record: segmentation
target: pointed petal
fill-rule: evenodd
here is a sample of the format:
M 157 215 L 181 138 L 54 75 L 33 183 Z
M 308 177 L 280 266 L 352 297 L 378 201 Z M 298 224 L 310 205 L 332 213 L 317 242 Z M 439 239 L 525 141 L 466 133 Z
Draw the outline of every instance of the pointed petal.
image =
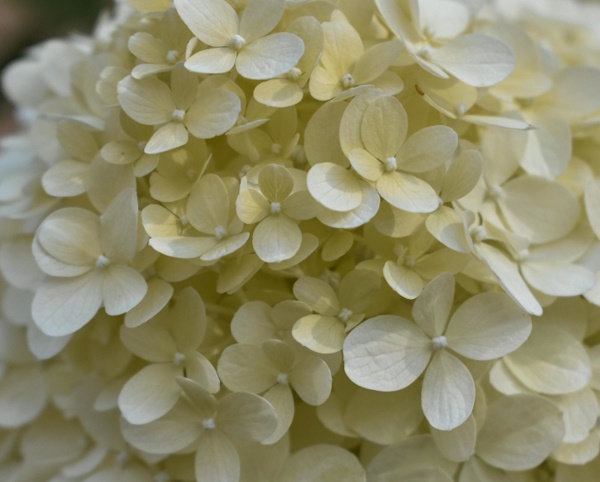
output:
M 169 123 L 158 129 L 147 143 L 145 149 L 145 154 L 158 154 L 172 150 L 185 145 L 188 142 L 189 138 L 188 132 L 183 124 L 176 122 L 169 122 Z
M 295 324 L 292 331 L 295 340 L 304 346 L 315 352 L 323 354 L 338 353 L 342 348 L 346 334 L 344 323 L 338 319 L 333 317 L 314 314 L 300 318 Z
M 401 103 L 394 96 L 382 96 L 377 98 L 369 105 L 364 113 L 361 124 L 361 138 L 367 150 L 377 159 L 384 160 L 397 154 L 404 142 L 408 126 L 408 121 L 406 112 Z
M 197 37 L 204 43 L 208 45 L 217 47 L 227 45 L 230 39 L 238 33 L 239 20 L 236 11 L 224 0 L 176 0 L 174 4 L 180 17 L 194 34 Z
M 454 303 L 455 285 L 454 277 L 448 273 L 442 273 L 427 284 L 425 288 L 413 305 L 412 314 L 414 320 L 425 332 L 431 338 L 442 335 L 446 329 L 449 315 Z
M 104 272 L 102 278 L 102 295 L 106 313 L 112 316 L 123 314 L 133 308 L 141 302 L 147 291 L 147 285 L 145 279 L 140 273 L 133 269 L 124 265 L 112 264 L 107 267 Z

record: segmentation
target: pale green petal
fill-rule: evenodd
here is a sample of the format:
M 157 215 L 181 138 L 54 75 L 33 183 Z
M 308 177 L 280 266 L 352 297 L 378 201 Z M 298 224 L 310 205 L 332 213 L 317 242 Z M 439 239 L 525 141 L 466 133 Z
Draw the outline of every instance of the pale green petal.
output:
M 564 425 L 560 410 L 555 404 L 544 398 L 536 395 L 514 395 L 498 399 L 488 407 L 485 422 L 478 436 L 476 447 L 476 452 L 484 461 L 497 468 L 513 471 L 526 470 L 537 466 L 561 443 L 564 433 Z
M 277 416 L 277 429 L 261 443 L 268 445 L 275 443 L 283 438 L 288 431 L 292 423 L 294 416 L 294 398 L 290 387 L 286 384 L 277 384 L 263 395 L 264 399 L 268 401 L 273 407 Z
M 195 457 L 195 468 L 196 480 L 210 482 L 238 482 L 240 475 L 240 460 L 237 450 L 226 435 L 217 430 L 211 430 L 205 432 L 200 439 Z
M 300 360 L 294 367 L 289 377 L 289 381 L 293 388 L 301 399 L 307 404 L 316 406 L 324 403 L 330 397 L 332 386 L 332 375 L 327 363 L 317 356 L 307 355 Z
M 386 446 L 398 443 L 416 430 L 423 420 L 422 410 L 420 404 L 420 384 L 413 384 L 405 389 L 391 393 L 376 392 L 369 390 L 356 390 L 349 401 L 344 414 L 344 420 L 350 429 L 371 442 Z M 402 406 L 402 410 L 397 409 Z
M 546 326 L 542 323 L 536 323 L 528 340 L 517 350 L 504 358 L 505 363 L 513 374 L 528 388 L 539 393 L 554 394 L 560 394 L 578 391 L 587 385 L 591 376 L 590 360 L 581 343 L 569 333 L 551 326 Z
M 131 261 L 135 254 L 136 250 L 136 246 L 138 225 L 138 201 L 136 192 L 132 189 L 126 189 L 116 196 L 104 212 L 100 218 L 100 239 L 103 253 L 110 261 L 125 264 Z
M 347 482 L 367 482 L 365 471 L 356 456 L 339 446 L 318 444 L 303 449 L 288 458 L 278 478 L 279 482 L 327 482 L 335 480 Z
M 284 12 L 285 6 L 285 2 L 281 0 L 248 0 L 241 16 L 239 30 L 240 35 L 248 42 L 263 37 L 268 34 L 276 27 Z
M 449 431 L 444 431 L 438 430 L 432 427 L 430 429 L 431 434 L 434 441 L 439 450 L 443 453 L 445 457 L 452 461 L 459 462 L 464 462 L 468 460 L 474 455 L 477 431 L 475 419 L 471 414 L 463 424 Z

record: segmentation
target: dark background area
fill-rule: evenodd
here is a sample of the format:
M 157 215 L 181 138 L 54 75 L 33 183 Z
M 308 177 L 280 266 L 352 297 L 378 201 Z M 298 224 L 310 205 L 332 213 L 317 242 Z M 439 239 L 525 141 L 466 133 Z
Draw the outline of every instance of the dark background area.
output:
M 52 37 L 68 35 L 73 32 L 88 33 L 93 29 L 98 14 L 104 9 L 110 7 L 112 0 L 0 0 L 0 71 L 10 62 L 24 55 L 27 48 Z M 11 119 L 11 109 L 4 96 L 0 94 L 0 135 L 13 131 L 15 126 Z

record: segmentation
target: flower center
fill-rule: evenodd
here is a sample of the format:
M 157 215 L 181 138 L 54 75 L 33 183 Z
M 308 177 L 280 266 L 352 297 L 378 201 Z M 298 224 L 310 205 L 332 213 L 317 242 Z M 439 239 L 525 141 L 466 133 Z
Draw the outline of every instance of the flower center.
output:
M 178 367 L 180 367 L 185 363 L 186 359 L 185 355 L 181 353 L 177 352 L 173 357 L 173 364 Z
M 174 110 L 171 116 L 172 121 L 175 122 L 181 122 L 183 121 L 185 116 L 185 111 L 183 110 L 178 109 Z
M 441 335 L 442 336 L 437 336 L 432 339 L 432 342 L 434 350 L 438 350 L 442 348 L 446 348 L 448 345 L 447 340 L 445 336 Z
M 244 46 L 246 42 L 244 38 L 240 35 L 236 34 L 230 38 L 230 47 L 238 51 L 242 49 Z
M 214 234 L 217 239 L 220 240 L 224 238 L 227 234 L 227 231 L 225 227 L 221 225 L 222 226 L 217 226 L 214 230 Z
M 467 105 L 464 103 L 459 103 L 456 107 L 456 112 L 457 116 L 462 116 L 466 113 L 467 109 Z
M 140 142 L 139 142 L 137 146 L 140 151 L 143 152 L 144 152 L 147 144 L 147 142 L 142 141 Z
M 404 264 L 406 267 L 411 268 L 415 266 L 416 260 L 414 256 L 410 256 L 410 255 L 405 257 Z
M 270 206 L 270 210 L 272 214 L 277 214 L 281 212 L 281 204 L 278 202 L 272 202 Z
M 166 472 L 162 471 L 164 472 L 157 473 L 154 477 L 155 482 L 169 482 L 171 479 L 170 475 Z
M 487 232 L 483 226 L 478 226 L 472 229 L 471 235 L 474 242 L 481 242 L 488 238 Z
M 167 63 L 171 64 L 175 64 L 176 63 L 179 56 L 179 52 L 175 50 L 172 50 L 168 52 L 166 57 Z
M 286 75 L 290 80 L 297 81 L 303 72 L 298 68 L 294 67 L 288 71 Z
M 430 46 L 426 45 L 422 47 L 421 47 L 417 53 L 417 55 L 421 57 L 426 60 L 430 60 L 432 50 Z
M 101 255 L 97 258 L 96 263 L 96 267 L 99 268 L 103 268 L 107 266 L 110 264 L 110 260 L 104 255 Z
M 123 467 L 131 460 L 131 458 L 128 452 L 124 451 L 121 451 L 116 455 L 115 460 L 117 465 L 122 468 Z
M 207 418 L 202 421 L 203 428 L 206 430 L 214 430 L 216 426 L 213 418 Z
M 384 164 L 385 170 L 389 172 L 391 171 L 395 171 L 397 168 L 397 161 L 395 157 L 389 157 L 385 159 Z
M 275 155 L 279 155 L 281 152 L 281 145 L 277 143 L 274 143 L 271 147 L 271 153 Z
M 346 324 L 353 314 L 353 312 L 347 308 L 343 308 L 336 317 Z
M 355 80 L 352 74 L 348 73 L 343 76 L 341 83 L 344 88 L 344 89 L 348 89 L 354 86 L 355 84 Z
M 277 376 L 277 383 L 283 385 L 287 385 L 288 383 L 288 375 L 284 373 L 279 373 Z
M 502 197 L 503 195 L 503 190 L 500 186 L 496 185 L 491 185 L 493 186 L 490 186 L 488 191 L 489 195 L 492 199 L 498 199 Z
M 180 216 L 179 220 L 182 227 L 183 228 L 187 227 L 189 224 L 189 220 L 187 216 L 187 215 L 183 214 L 185 215 Z

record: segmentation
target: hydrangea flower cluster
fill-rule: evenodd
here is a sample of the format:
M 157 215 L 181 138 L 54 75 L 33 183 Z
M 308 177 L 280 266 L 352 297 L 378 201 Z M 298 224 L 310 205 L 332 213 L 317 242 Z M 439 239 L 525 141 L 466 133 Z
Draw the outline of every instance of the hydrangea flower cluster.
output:
M 10 482 L 595 482 L 600 469 L 600 37 L 581 28 L 596 11 L 569 1 L 519 2 L 472 0 L 122 0 L 112 15 L 102 18 L 93 36 L 50 40 L 4 71 L 4 90 L 17 106 L 23 130 L 3 140 L 0 158 L 0 480 Z

